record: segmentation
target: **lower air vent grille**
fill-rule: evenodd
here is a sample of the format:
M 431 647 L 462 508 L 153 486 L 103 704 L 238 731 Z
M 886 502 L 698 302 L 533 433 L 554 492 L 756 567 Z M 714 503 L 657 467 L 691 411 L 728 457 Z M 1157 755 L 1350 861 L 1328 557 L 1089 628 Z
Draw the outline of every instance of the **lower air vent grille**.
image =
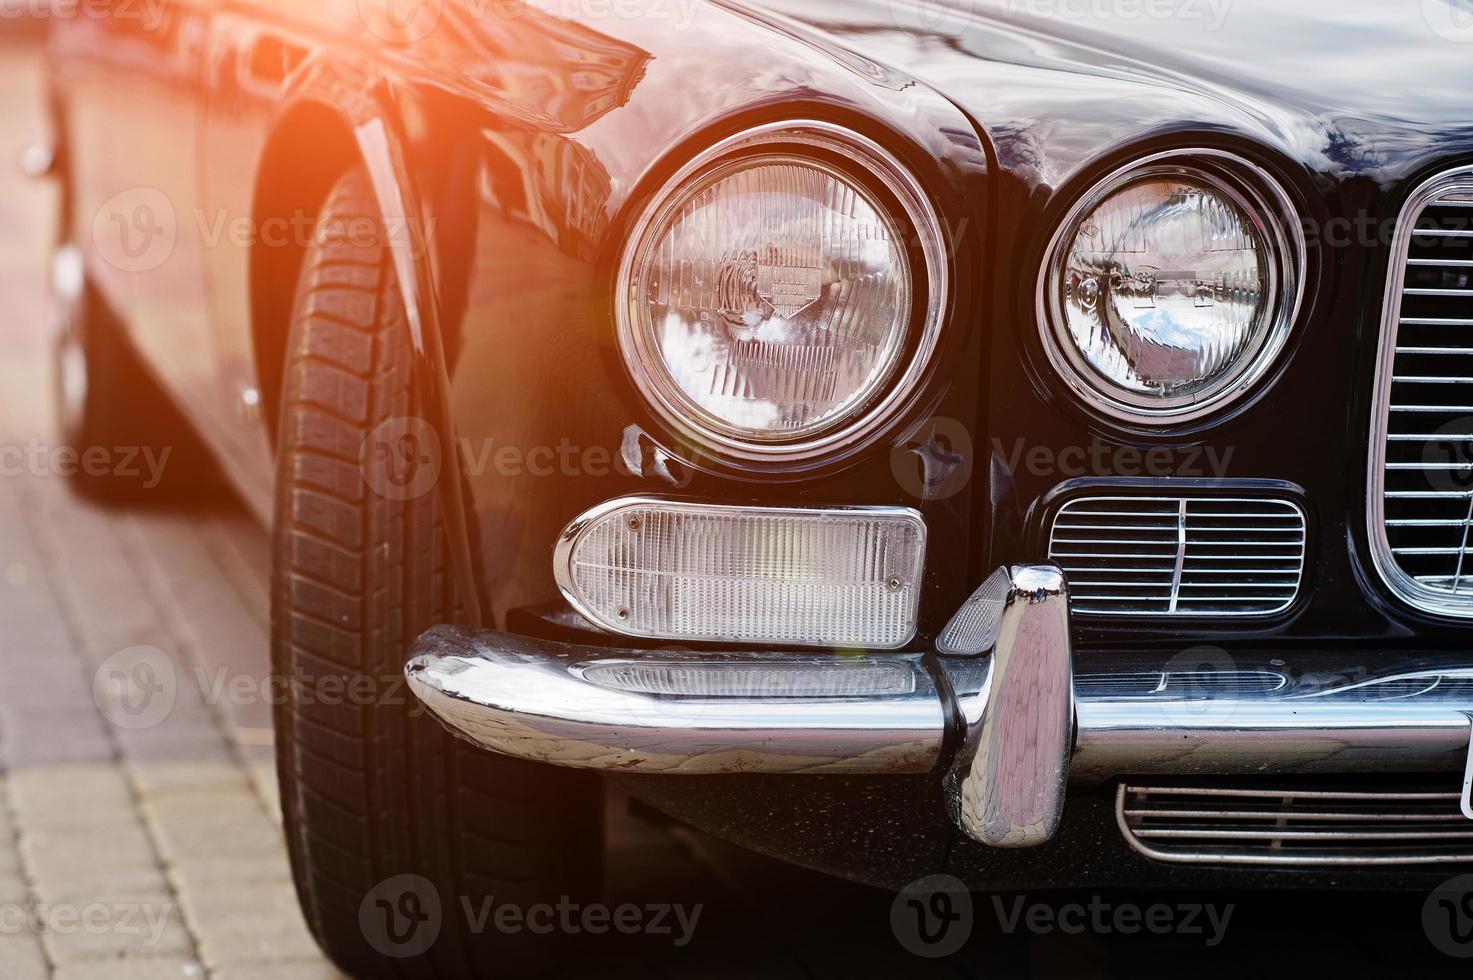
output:
M 1055 516 L 1050 542 L 1050 556 L 1068 575 L 1072 611 L 1078 615 L 1218 617 L 1269 616 L 1288 609 L 1297 598 L 1304 568 L 1306 525 L 1303 509 L 1289 500 L 1259 498 L 1117 496 L 1077 498 L 1066 503 Z
M 1435 864 L 1473 861 L 1473 823 L 1461 813 L 1459 792 L 1424 787 L 1371 790 L 1352 789 L 1183 787 L 1121 784 L 1117 796 L 1117 821 L 1129 844 L 1146 856 L 1166 862 L 1298 865 L 1350 865 Z

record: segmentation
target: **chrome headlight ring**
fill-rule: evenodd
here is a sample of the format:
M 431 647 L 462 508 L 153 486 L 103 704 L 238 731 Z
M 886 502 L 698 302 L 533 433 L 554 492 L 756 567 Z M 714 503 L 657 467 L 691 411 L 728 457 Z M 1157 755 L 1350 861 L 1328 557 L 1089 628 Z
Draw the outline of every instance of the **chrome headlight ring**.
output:
M 915 176 L 897 157 L 874 140 L 842 126 L 823 121 L 803 120 L 768 124 L 729 137 L 702 151 L 665 182 L 630 231 L 617 271 L 615 306 L 619 350 L 633 383 L 658 418 L 682 438 L 716 457 L 738 465 L 775 466 L 812 463 L 868 444 L 895 423 L 913 403 L 933 363 L 949 298 L 949 266 L 941 221 Z M 688 190 L 751 158 L 789 158 L 859 187 L 872 201 L 894 206 L 885 215 L 899 232 L 908 260 L 908 314 L 894 361 L 861 395 L 822 425 L 795 438 L 759 438 L 701 410 L 675 380 L 641 307 L 647 256 L 676 208 L 689 202 Z
M 1158 427 L 1188 423 L 1222 411 L 1255 390 L 1283 354 L 1303 302 L 1307 276 L 1307 246 L 1303 227 L 1287 191 L 1261 167 L 1234 153 L 1216 149 L 1194 148 L 1159 152 L 1131 162 L 1096 182 L 1074 203 L 1055 232 L 1047 248 L 1037 290 L 1036 317 L 1042 344 L 1053 370 L 1086 407 L 1125 424 Z M 1261 315 L 1238 356 L 1207 384 L 1178 396 L 1161 396 L 1132 391 L 1106 375 L 1086 355 L 1070 330 L 1064 300 L 1063 275 L 1066 262 L 1088 220 L 1117 194 L 1153 180 L 1175 180 L 1204 190 L 1247 219 L 1245 227 L 1263 245 L 1265 277 L 1259 287 L 1267 294 Z

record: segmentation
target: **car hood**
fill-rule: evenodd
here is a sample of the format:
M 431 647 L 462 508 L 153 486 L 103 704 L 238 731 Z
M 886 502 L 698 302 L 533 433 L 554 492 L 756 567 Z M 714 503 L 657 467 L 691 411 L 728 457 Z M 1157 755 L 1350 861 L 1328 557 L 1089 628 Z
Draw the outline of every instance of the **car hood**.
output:
M 1473 3 L 1463 0 L 1133 0 L 763 0 L 762 7 L 802 23 L 833 42 L 926 82 L 967 110 L 992 137 L 1003 165 L 1036 170 L 1035 179 L 1050 184 L 1064 178 L 1086 158 L 1128 139 L 1194 126 L 1235 131 L 1268 143 L 1320 173 L 1345 170 L 1391 183 L 1432 160 L 1473 151 Z

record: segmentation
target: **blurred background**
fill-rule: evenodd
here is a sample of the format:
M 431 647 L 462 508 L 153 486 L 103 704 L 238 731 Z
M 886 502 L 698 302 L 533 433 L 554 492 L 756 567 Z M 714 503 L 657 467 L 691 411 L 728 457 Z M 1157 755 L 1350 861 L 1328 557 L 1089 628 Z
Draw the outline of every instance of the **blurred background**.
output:
M 23 154 L 42 137 L 44 20 L 23 4 L 0 7 L 0 504 L 0 979 L 180 977 L 292 980 L 338 976 L 319 956 L 297 909 L 278 822 L 269 699 L 267 533 L 222 492 L 206 487 L 189 500 L 102 511 L 72 493 L 56 440 L 47 281 L 56 189 L 22 175 Z M 607 903 L 676 903 L 701 910 L 688 945 L 657 935 L 605 937 L 588 942 L 570 973 L 624 976 L 1237 976 L 1248 970 L 1466 976 L 1467 964 L 1439 953 L 1422 922 L 1424 895 L 975 896 L 955 953 L 926 959 L 897 897 L 812 875 L 731 848 L 667 822 L 617 796 L 610 807 Z M 1067 910 L 1093 902 L 1139 909 L 1162 901 L 1218 909 L 1223 927 L 1163 936 L 1111 928 L 1086 917 L 1083 928 L 1066 928 Z M 161 658 L 180 680 L 166 712 L 141 719 L 97 694 L 112 672 Z M 1017 918 L 1019 908 L 1045 912 Z

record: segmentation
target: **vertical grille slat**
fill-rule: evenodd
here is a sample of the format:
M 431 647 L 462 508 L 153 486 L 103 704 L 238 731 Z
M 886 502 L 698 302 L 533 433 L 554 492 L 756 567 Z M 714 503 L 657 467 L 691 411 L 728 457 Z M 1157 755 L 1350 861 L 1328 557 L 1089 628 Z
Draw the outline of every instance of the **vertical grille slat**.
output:
M 1393 591 L 1417 608 L 1446 615 L 1473 616 L 1473 563 L 1468 554 L 1473 538 L 1473 305 L 1473 167 L 1436 177 L 1412 193 L 1400 219 L 1384 308 L 1368 498 L 1370 531 L 1376 568 Z
M 1267 616 L 1285 611 L 1297 600 L 1303 574 L 1306 542 L 1306 519 L 1300 507 L 1291 501 L 1272 498 L 1115 496 L 1078 498 L 1065 503 L 1055 515 L 1049 547 L 1051 559 L 1063 568 L 1070 582 L 1072 612 L 1086 616 Z

